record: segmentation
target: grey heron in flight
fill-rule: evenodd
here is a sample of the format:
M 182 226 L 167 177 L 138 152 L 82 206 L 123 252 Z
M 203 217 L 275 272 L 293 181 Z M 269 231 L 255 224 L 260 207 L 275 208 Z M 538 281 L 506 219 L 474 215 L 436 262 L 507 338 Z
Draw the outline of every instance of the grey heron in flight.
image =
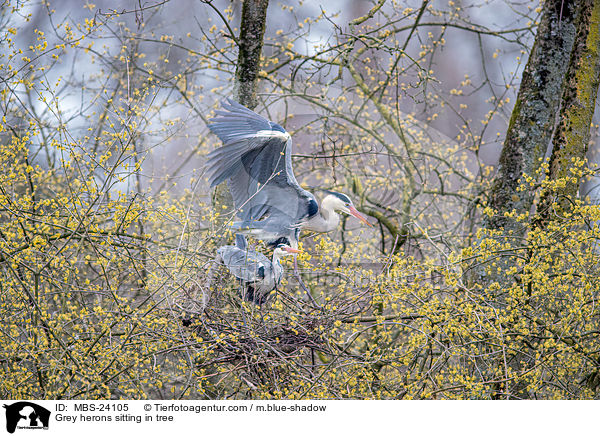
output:
M 231 226 L 239 232 L 253 236 L 272 246 L 287 240 L 293 247 L 297 247 L 300 229 L 325 232 L 335 229 L 339 222 L 338 211 L 350 214 L 367 224 L 371 225 L 356 209 L 349 197 L 344 194 L 328 191 L 320 208 L 313 194 L 300 187 L 294 175 L 292 164 L 292 140 L 290 134 L 282 127 L 234 101 L 229 99 L 222 102 L 222 109 L 209 125 L 210 130 L 225 144 L 209 153 L 206 167 L 211 188 L 227 180 L 240 220 Z
M 253 250 L 247 250 L 243 247 L 228 245 L 218 248 L 217 252 L 220 257 L 232 275 L 236 277 L 245 288 L 244 297 L 248 300 L 257 304 L 261 305 L 267 302 L 270 292 L 280 284 L 283 273 L 283 268 L 280 263 L 280 258 L 301 251 L 284 244 L 278 244 L 273 253 L 271 262 L 266 256 Z

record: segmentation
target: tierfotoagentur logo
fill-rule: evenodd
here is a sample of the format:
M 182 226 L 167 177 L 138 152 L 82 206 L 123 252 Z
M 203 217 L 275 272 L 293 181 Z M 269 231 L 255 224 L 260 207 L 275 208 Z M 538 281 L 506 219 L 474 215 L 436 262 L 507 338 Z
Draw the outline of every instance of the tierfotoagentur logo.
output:
M 16 429 L 48 429 L 51 412 L 43 407 L 31 402 L 22 401 L 7 405 L 2 405 L 6 410 L 6 428 L 9 433 L 14 433 Z

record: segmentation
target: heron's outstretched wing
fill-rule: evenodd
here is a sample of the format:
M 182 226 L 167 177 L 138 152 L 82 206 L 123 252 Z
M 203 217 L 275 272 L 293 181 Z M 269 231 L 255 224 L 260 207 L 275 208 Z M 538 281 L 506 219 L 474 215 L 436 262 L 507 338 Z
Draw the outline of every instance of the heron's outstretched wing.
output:
M 217 252 L 233 276 L 247 283 L 263 280 L 266 274 L 271 274 L 272 266 L 271 262 L 267 257 L 260 253 L 253 251 L 241 249 L 235 246 L 227 245 L 218 248 Z
M 268 120 L 231 99 L 222 102 L 223 110 L 217 112 L 217 117 L 210 120 L 209 128 L 225 145 L 213 151 L 208 155 L 207 170 L 211 187 L 215 186 L 230 177 L 242 164 L 242 157 L 250 151 L 261 149 L 267 145 L 278 148 L 277 153 L 268 153 L 272 157 L 279 158 L 285 144 L 290 139 L 290 135 L 279 125 Z
M 318 206 L 313 195 L 300 187 L 293 173 L 291 158 L 292 152 L 292 143 L 290 135 L 279 125 L 268 120 L 232 100 L 221 103 L 224 110 L 217 112 L 217 117 L 211 120 L 209 127 L 222 141 L 224 145 L 209 154 L 206 167 L 211 187 L 227 179 L 236 208 L 240 209 L 239 215 L 242 220 L 242 226 L 249 227 L 261 220 L 266 221 L 260 225 L 275 233 L 280 233 L 284 229 L 290 231 L 300 222 L 318 212 Z

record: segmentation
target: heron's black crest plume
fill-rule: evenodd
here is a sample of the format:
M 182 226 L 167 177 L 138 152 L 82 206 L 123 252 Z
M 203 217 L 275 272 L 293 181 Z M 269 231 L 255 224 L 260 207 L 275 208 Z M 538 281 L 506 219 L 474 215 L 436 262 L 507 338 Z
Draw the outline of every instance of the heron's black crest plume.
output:
M 323 190 L 323 192 L 328 193 L 326 194 L 332 195 L 339 198 L 341 200 L 346 203 L 352 203 L 349 197 L 346 195 L 345 194 L 327 190 Z

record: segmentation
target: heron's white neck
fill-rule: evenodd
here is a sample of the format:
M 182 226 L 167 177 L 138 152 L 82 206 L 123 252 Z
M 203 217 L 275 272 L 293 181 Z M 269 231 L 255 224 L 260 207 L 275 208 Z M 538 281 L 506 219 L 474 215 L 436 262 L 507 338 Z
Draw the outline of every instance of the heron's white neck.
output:
M 272 262 L 274 277 L 275 283 L 279 283 L 283 274 L 283 268 L 280 262 L 280 260 L 283 255 L 276 251 L 274 251 L 272 258 Z
M 272 257 L 272 264 L 274 265 L 279 264 L 280 266 L 280 260 L 282 256 L 278 251 L 274 251 Z
M 340 221 L 340 217 L 335 211 L 332 197 L 328 196 L 323 201 L 319 209 L 319 213 L 312 218 L 304 225 L 304 229 L 319 232 L 329 232 L 337 228 Z

